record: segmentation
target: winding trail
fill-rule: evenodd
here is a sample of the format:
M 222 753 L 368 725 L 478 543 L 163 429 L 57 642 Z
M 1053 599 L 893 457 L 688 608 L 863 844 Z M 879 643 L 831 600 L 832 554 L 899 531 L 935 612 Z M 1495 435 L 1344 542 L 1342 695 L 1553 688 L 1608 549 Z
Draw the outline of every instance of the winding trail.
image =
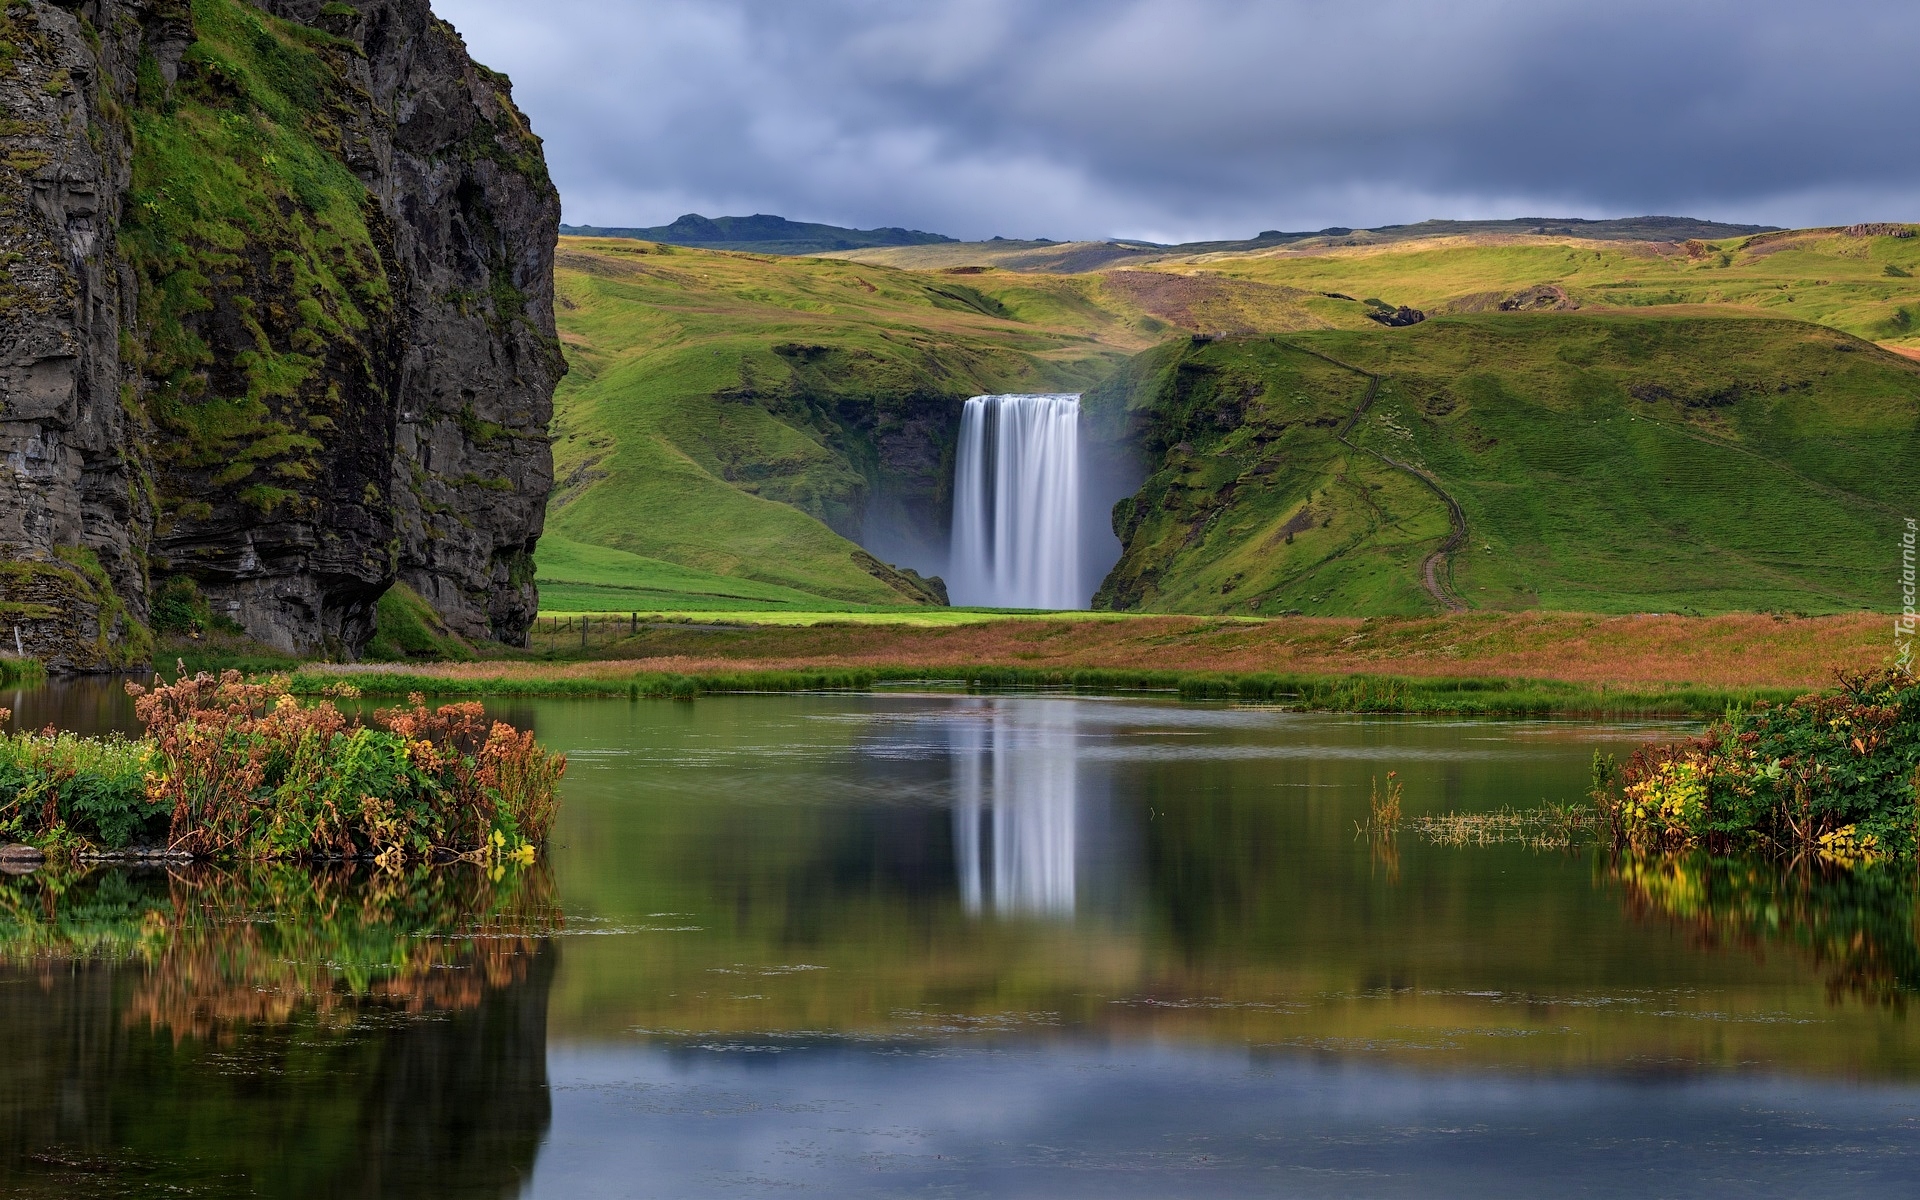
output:
M 1467 612 L 1471 606 L 1453 589 L 1451 575 L 1451 556 L 1467 544 L 1468 528 L 1463 511 L 1457 501 L 1426 471 L 1353 442 L 1348 435 L 1370 409 L 1377 396 L 1382 379 L 1379 375 L 1319 352 L 1291 343 L 1277 343 L 1365 377 L 1369 381 L 1365 395 L 1336 432 L 1336 439 L 1352 450 L 1369 456 L 1420 481 L 1447 506 L 1451 531 L 1442 544 L 1426 557 L 1422 565 L 1422 582 L 1426 591 L 1448 612 Z

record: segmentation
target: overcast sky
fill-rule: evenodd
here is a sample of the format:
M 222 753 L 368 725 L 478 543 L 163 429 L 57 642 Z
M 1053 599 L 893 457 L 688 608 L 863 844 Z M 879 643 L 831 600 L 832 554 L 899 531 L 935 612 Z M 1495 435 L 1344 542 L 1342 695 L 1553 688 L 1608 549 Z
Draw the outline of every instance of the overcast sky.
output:
M 850 226 L 902 225 L 962 237 L 1133 237 L 1172 241 L 1450 217 L 1679 215 L 1789 225 L 1920 219 L 1920 13 L 1911 0 L 1582 0 L 1264 0 L 432 0 L 484 63 L 508 73 L 548 152 L 570 224 L 648 226 L 693 210 L 710 216 L 762 212 Z

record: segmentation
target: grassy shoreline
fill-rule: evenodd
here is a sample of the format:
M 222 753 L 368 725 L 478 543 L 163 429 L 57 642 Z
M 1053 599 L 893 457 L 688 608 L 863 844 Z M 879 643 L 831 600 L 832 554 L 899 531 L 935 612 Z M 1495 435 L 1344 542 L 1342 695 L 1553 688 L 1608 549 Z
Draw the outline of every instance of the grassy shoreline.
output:
M 1098 695 L 1156 693 L 1186 700 L 1254 702 L 1301 710 L 1390 714 L 1603 717 L 1712 717 L 1734 706 L 1791 700 L 1800 690 L 1779 688 L 1730 688 L 1612 689 L 1539 679 L 1422 678 L 1386 675 L 1317 676 L 1087 669 L 1066 671 L 1009 667 L 983 667 L 957 672 L 931 672 L 911 666 L 848 671 L 753 670 L 686 673 L 616 667 L 602 674 L 567 675 L 526 672 L 461 677 L 379 668 L 344 673 L 338 669 L 310 668 L 291 676 L 294 694 L 321 695 L 348 679 L 362 696 L 509 697 L 691 699 L 705 695 L 841 691 L 868 692 L 896 684 L 975 691 L 1068 691 Z

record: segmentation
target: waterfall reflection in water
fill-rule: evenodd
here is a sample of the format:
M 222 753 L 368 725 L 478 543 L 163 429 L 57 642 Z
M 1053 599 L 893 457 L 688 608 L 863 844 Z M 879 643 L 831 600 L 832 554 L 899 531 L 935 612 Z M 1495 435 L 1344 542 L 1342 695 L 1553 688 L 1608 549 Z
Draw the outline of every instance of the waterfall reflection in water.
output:
M 999 701 L 985 707 L 977 719 L 957 723 L 952 732 L 956 800 L 954 809 L 955 857 L 963 903 L 969 913 L 980 913 L 989 899 L 995 912 L 1070 915 L 1075 907 L 1078 813 L 1075 705 L 1058 703 L 1038 705 Z

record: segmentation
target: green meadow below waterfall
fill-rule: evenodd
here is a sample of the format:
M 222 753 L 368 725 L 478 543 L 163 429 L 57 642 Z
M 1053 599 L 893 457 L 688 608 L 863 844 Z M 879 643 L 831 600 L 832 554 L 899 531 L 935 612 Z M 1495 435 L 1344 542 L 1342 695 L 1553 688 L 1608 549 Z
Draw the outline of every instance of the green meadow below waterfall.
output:
M 813 612 L 867 607 L 849 603 L 835 603 L 798 589 L 702 571 L 608 547 L 584 543 L 549 534 L 540 541 L 537 556 L 543 610 L 560 612 L 767 611 Z

